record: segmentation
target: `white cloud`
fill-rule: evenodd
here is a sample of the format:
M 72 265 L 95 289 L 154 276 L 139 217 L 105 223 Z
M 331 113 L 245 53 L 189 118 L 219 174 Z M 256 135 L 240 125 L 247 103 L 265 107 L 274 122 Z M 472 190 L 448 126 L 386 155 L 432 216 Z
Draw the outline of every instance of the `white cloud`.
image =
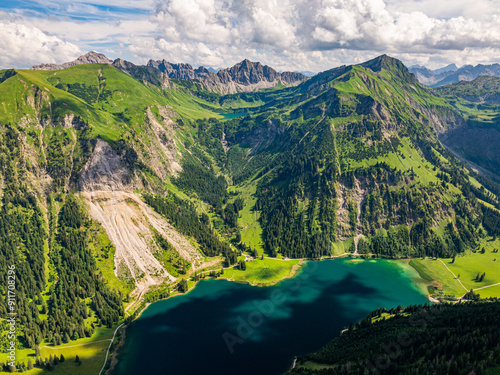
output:
M 76 0 L 71 8 L 65 0 L 37 0 L 48 9 L 55 9 L 50 19 L 17 10 L 4 17 L 0 14 L 0 20 L 5 19 L 57 38 L 83 50 L 93 50 L 115 54 L 109 57 L 123 57 L 142 64 L 150 58 L 217 67 L 227 67 L 245 58 L 260 61 L 281 70 L 324 70 L 338 65 L 359 62 L 384 53 L 400 58 L 407 64 L 424 63 L 433 67 L 449 63 L 491 63 L 500 56 L 500 14 L 494 0 L 355 0 L 148 0 L 144 2 L 137 0 Z M 79 11 L 96 17 L 85 21 L 68 18 Z M 119 12 L 103 12 L 98 6 L 108 4 L 122 8 Z M 42 61 L 64 62 L 65 55 L 48 55 Z M 148 6 L 152 12 L 148 15 L 143 12 Z M 132 9 L 143 9 L 136 15 Z M 16 60 L 26 65 L 24 58 Z
M 81 55 L 82 51 L 79 47 L 74 44 L 65 41 L 55 36 L 49 35 L 37 28 L 13 23 L 0 21 L 0 28 L 2 31 L 2 38 L 0 38 L 0 67 L 5 68 L 15 67 L 17 68 L 22 67 L 26 68 L 32 65 L 44 62 L 51 63 L 62 61 L 70 61 Z

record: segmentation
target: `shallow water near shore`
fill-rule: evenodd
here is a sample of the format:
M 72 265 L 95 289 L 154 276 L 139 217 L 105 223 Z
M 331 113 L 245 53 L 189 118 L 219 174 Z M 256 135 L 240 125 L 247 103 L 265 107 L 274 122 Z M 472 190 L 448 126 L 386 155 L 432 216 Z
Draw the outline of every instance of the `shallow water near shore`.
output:
M 120 353 L 113 375 L 152 374 L 192 375 L 197 374 L 244 374 L 277 375 L 286 372 L 291 366 L 294 356 L 308 353 L 317 350 L 339 334 L 342 329 L 366 316 L 370 311 L 382 307 L 391 308 L 400 305 L 423 304 L 428 302 L 424 287 L 419 284 L 417 273 L 406 263 L 388 260 L 358 261 L 346 258 L 316 262 L 307 262 L 299 274 L 276 285 L 265 287 L 258 287 L 221 280 L 203 280 L 189 294 L 153 303 L 127 330 L 125 344 Z

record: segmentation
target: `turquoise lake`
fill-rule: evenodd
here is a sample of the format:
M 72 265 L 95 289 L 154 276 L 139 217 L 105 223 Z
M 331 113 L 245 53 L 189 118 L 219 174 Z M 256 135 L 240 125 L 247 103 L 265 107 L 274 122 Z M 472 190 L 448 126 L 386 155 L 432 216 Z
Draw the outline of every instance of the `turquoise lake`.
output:
M 418 275 L 411 267 L 400 262 L 385 260 L 365 260 L 338 259 L 318 262 L 306 262 L 298 276 L 268 287 L 258 287 L 221 280 L 203 280 L 188 294 L 157 302 L 149 306 L 144 312 L 127 330 L 125 344 L 120 353 L 114 375 L 151 374 L 187 375 L 195 374 L 268 375 L 282 374 L 289 369 L 295 356 L 315 351 L 337 336 L 351 322 L 356 323 L 376 308 L 427 303 L 425 289 L 418 281 Z
M 248 115 L 250 113 L 244 112 L 237 112 L 233 113 L 224 113 L 221 115 L 225 118 L 223 119 L 230 119 L 239 117 Z

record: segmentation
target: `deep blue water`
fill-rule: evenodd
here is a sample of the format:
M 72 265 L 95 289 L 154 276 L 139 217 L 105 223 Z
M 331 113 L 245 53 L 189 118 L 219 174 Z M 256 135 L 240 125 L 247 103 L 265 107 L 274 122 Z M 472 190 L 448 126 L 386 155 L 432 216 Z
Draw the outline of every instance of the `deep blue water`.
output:
M 319 262 L 308 262 L 298 276 L 269 287 L 257 287 L 220 280 L 201 281 L 194 290 L 185 295 L 153 303 L 127 330 L 125 346 L 120 353 L 115 375 L 150 374 L 189 375 L 193 374 L 272 375 L 282 374 L 289 368 L 295 355 L 305 354 L 317 350 L 339 334 L 351 322 L 357 322 L 373 310 L 380 307 L 390 308 L 399 305 L 422 304 L 427 302 L 424 292 L 413 283 L 416 273 L 396 262 L 385 260 L 355 261 L 348 259 L 339 259 Z

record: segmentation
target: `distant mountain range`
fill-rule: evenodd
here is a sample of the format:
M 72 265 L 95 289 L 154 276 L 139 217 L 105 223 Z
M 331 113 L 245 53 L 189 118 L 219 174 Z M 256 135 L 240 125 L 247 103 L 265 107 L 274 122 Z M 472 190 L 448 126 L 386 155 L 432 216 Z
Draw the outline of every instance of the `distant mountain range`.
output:
M 55 64 L 42 64 L 33 66 L 31 70 L 58 70 L 81 64 L 97 63 L 102 64 L 110 64 L 135 77 L 156 84 L 161 83 L 162 86 L 170 86 L 165 79 L 191 80 L 196 82 L 201 90 L 223 94 L 231 94 L 252 91 L 274 87 L 278 85 L 289 86 L 295 86 L 309 78 L 305 74 L 294 72 L 278 72 L 272 68 L 259 62 L 252 62 L 246 59 L 232 67 L 217 71 L 212 68 L 199 67 L 195 69 L 190 64 L 182 63 L 177 64 L 162 60 L 150 60 L 145 67 L 120 59 L 112 60 L 97 52 L 91 51 L 73 61 L 59 65 Z
M 462 81 L 471 81 L 480 76 L 500 76 L 500 64 L 485 65 L 479 64 L 475 66 L 471 65 L 465 65 L 459 68 L 455 64 L 451 64 L 445 67 L 433 70 L 427 68 L 427 67 L 419 65 L 414 65 L 409 68 L 409 71 L 415 75 L 419 81 L 419 82 L 428 86 L 435 87 L 456 83 Z

